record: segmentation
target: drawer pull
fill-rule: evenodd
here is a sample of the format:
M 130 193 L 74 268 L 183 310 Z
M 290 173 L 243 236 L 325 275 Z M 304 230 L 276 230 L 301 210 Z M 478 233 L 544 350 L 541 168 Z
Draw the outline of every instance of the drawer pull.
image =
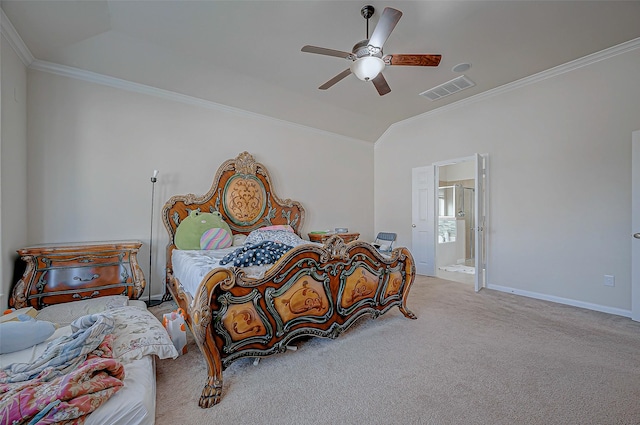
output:
M 74 280 L 77 280 L 83 282 L 88 282 L 96 279 L 100 277 L 99 276 L 98 274 L 93 274 L 92 276 L 86 279 L 80 278 L 82 277 L 76 276 L 72 279 Z
M 72 297 L 77 299 L 78 298 L 82 300 L 87 299 L 89 299 L 99 295 L 100 294 L 99 291 L 94 291 L 88 296 L 83 297 L 79 294 L 77 293 L 73 294 L 73 296 Z

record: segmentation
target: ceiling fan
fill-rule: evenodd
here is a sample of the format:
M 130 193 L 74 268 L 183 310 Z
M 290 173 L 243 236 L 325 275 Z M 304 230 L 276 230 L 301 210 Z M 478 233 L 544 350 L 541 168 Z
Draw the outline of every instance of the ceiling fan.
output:
M 319 89 L 326 90 L 352 73 L 359 79 L 363 81 L 371 81 L 381 97 L 391 91 L 391 90 L 381 71 L 387 66 L 438 66 L 442 55 L 432 54 L 389 54 L 383 57 L 383 45 L 395 27 L 402 15 L 401 11 L 389 7 L 385 8 L 373 32 L 369 38 L 369 18 L 373 15 L 375 10 L 373 6 L 367 5 L 361 9 L 361 15 L 367 20 L 367 39 L 361 41 L 354 45 L 352 52 L 347 52 L 307 45 L 302 48 L 302 52 L 312 53 L 343 58 L 351 61 L 350 67 L 320 86 Z

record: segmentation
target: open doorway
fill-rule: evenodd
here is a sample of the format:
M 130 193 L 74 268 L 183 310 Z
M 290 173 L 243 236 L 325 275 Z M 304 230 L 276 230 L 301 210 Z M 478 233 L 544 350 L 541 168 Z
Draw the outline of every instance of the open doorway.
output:
M 442 276 L 437 272 L 454 274 L 447 274 L 446 278 L 452 280 L 469 280 L 474 283 L 475 292 L 485 287 L 487 276 L 485 225 L 487 220 L 487 212 L 486 208 L 488 156 L 475 153 L 473 156 L 448 161 L 444 161 L 412 169 L 412 252 L 415 262 L 417 274 L 429 276 Z M 440 266 L 474 263 L 473 273 L 461 273 L 456 271 L 440 270 Z
M 437 166 L 438 186 L 437 219 L 436 268 L 436 276 L 445 279 L 464 283 L 473 284 L 475 280 L 475 230 L 476 226 L 475 207 L 475 163 L 472 159 L 459 162 Z

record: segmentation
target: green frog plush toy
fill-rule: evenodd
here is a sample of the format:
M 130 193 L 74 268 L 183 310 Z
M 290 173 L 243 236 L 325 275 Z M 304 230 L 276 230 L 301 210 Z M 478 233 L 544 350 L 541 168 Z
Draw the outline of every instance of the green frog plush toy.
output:
M 218 212 L 208 213 L 204 213 L 194 210 L 178 225 L 174 239 L 174 243 L 178 249 L 187 250 L 214 249 L 219 249 L 226 248 L 232 245 L 232 233 L 228 224 L 223 220 L 222 215 Z

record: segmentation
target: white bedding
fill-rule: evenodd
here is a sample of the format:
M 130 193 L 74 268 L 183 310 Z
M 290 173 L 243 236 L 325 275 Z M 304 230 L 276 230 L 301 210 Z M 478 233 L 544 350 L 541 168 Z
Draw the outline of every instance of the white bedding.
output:
M 219 263 L 224 256 L 232 252 L 239 247 L 233 246 L 228 248 L 215 250 L 182 250 L 174 249 L 172 252 L 172 262 L 174 277 L 178 279 L 185 292 L 194 295 L 200 283 L 208 272 L 215 268 L 222 267 L 229 268 L 234 267 L 232 263 L 221 265 Z M 263 265 L 244 268 L 248 277 L 257 278 L 261 278 L 271 265 Z
M 112 396 L 108 401 L 89 415 L 84 425 L 153 425 L 155 421 L 156 395 L 155 357 L 147 355 L 140 359 L 124 364 L 125 372 L 124 387 Z
M 124 386 L 96 410 L 87 416 L 85 425 L 153 425 L 155 421 L 156 388 L 155 365 L 154 356 L 146 355 L 139 359 L 123 362 L 125 373 Z M 55 339 L 72 333 L 71 326 L 67 325 L 59 328 L 44 342 L 35 346 L 19 351 L 0 355 L 0 369 L 17 362 L 24 363 L 31 363 L 43 353 L 48 343 Z
M 230 254 L 244 245 L 235 245 L 227 248 L 214 250 L 185 250 L 173 249 L 172 254 L 172 264 L 174 276 L 182 286 L 183 290 L 193 296 L 197 293 L 197 288 L 207 274 L 215 268 L 222 267 L 229 268 L 233 267 L 233 263 L 228 263 L 220 266 L 220 262 L 226 254 Z M 248 246 L 265 241 L 272 241 L 294 247 L 304 244 L 322 245 L 304 240 L 291 231 L 274 229 L 268 227 L 252 231 L 245 239 L 244 246 Z M 243 267 L 246 277 L 261 279 L 266 271 L 274 264 L 266 264 L 247 267 Z

